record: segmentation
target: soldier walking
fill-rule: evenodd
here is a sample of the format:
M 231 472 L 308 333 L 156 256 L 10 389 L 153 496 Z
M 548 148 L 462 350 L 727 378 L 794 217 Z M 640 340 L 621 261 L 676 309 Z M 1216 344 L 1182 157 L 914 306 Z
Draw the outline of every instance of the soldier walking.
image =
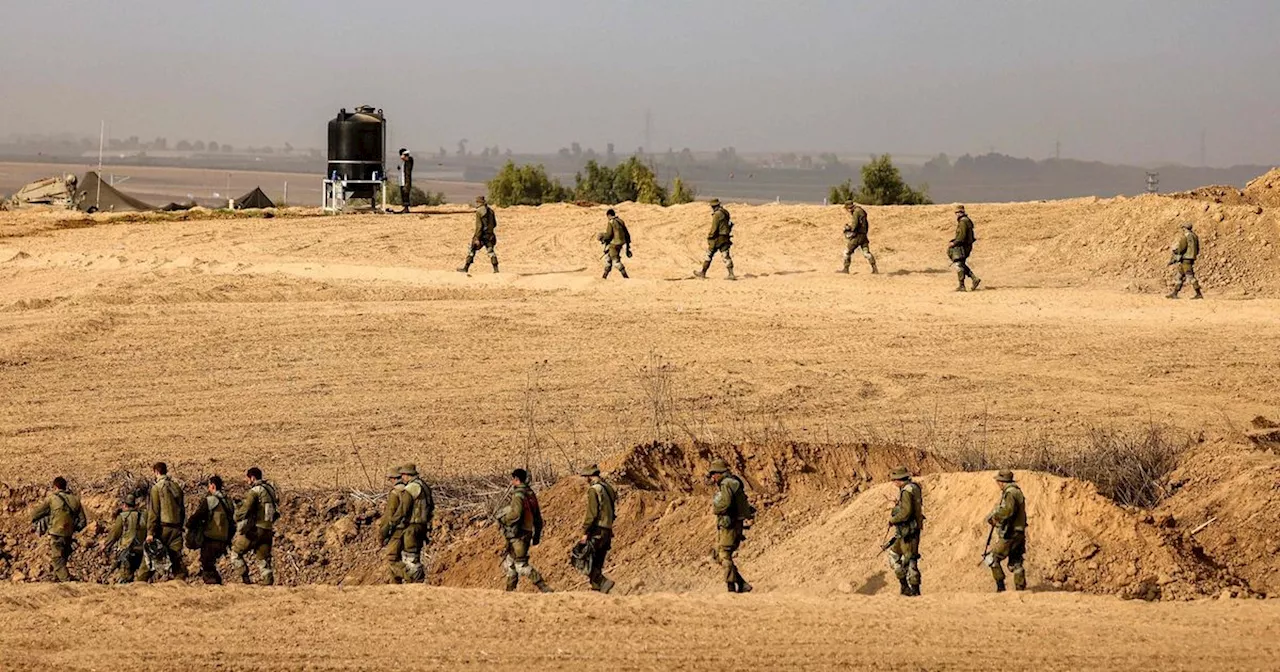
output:
M 405 566 L 402 557 L 404 546 L 404 533 L 407 522 L 410 500 L 404 493 L 405 486 L 400 480 L 400 467 L 394 467 L 385 475 L 391 484 L 381 521 L 379 532 L 385 556 L 388 561 L 388 567 L 390 582 L 398 584 L 406 580 Z
M 1015 481 L 1012 470 L 1000 470 L 995 479 L 1002 492 L 1000 502 L 987 518 L 987 522 L 998 535 L 996 543 L 990 550 L 984 560 L 991 569 L 995 582 L 997 592 L 1006 591 L 1005 574 L 1000 564 L 1007 560 L 1009 571 L 1013 575 L 1015 591 L 1026 590 L 1025 570 L 1023 565 L 1026 547 L 1025 531 L 1027 526 L 1025 496 Z
M 222 579 L 217 568 L 217 562 L 227 551 L 235 528 L 234 519 L 234 508 L 225 495 L 223 481 L 219 475 L 212 475 L 207 482 L 207 495 L 202 498 L 187 522 L 187 526 L 190 537 L 188 545 L 198 548 L 201 573 L 201 577 L 204 583 L 213 585 L 222 584 Z
M 496 216 L 491 208 L 487 204 L 484 196 L 477 196 L 476 201 L 476 225 L 464 265 L 458 269 L 459 272 L 467 273 L 474 260 L 476 252 L 483 248 L 488 252 L 494 273 L 499 273 L 499 263 L 495 248 L 497 242 L 496 235 Z
M 517 468 L 511 473 L 512 490 L 509 503 L 497 513 L 497 519 L 502 528 L 506 544 L 502 566 L 506 579 L 506 591 L 515 591 L 521 577 L 528 578 L 541 592 L 548 593 L 552 591 L 536 568 L 531 565 L 529 559 L 531 547 L 540 543 L 543 521 L 536 495 L 528 483 L 528 474 L 526 470 Z
M 755 509 L 750 505 L 742 479 L 731 473 L 727 464 L 723 459 L 717 458 L 710 464 L 709 475 L 718 488 L 713 500 L 713 511 L 717 518 L 717 532 L 715 557 L 724 570 L 724 578 L 728 591 L 732 593 L 748 593 L 753 587 L 743 578 L 734 561 L 734 556 L 745 537 L 744 531 L 755 517 Z
M 603 570 L 612 543 L 615 514 L 616 490 L 602 478 L 598 466 L 591 465 L 579 473 L 588 481 L 585 512 L 581 542 L 590 544 L 592 551 L 590 571 L 588 575 L 592 589 L 606 594 L 610 592 L 616 583 L 603 575 Z
M 147 516 L 147 545 L 158 540 L 164 548 L 169 560 L 171 578 L 185 580 L 188 574 L 183 558 L 183 536 L 185 515 L 185 501 L 182 487 L 168 476 L 165 462 L 158 462 L 152 467 L 156 480 L 149 492 Z
M 696 277 L 705 278 L 715 254 L 719 252 L 724 260 L 728 273 L 728 279 L 735 280 L 734 265 L 731 254 L 733 222 L 728 211 L 722 207 L 719 199 L 711 199 L 710 204 L 712 211 L 712 222 L 707 236 L 708 250 L 701 270 L 695 273 Z
M 838 273 L 848 274 L 850 270 L 851 260 L 854 253 L 861 249 L 863 256 L 868 260 L 873 275 L 878 273 L 875 257 L 869 249 L 869 225 L 866 211 L 858 204 L 851 202 L 845 205 L 853 220 L 844 227 L 844 235 L 847 240 L 846 250 L 843 260 L 843 268 Z
M 137 508 L 137 496 L 130 494 L 123 498 L 120 509 L 113 522 L 103 549 L 108 556 L 114 551 L 115 559 L 113 564 L 116 570 L 116 582 L 122 584 L 129 583 L 135 580 L 145 582 L 150 579 L 151 571 L 143 564 L 143 547 L 146 536 L 145 514 Z
M 398 470 L 402 487 L 401 496 L 406 510 L 401 557 L 406 581 L 416 583 L 425 582 L 425 570 L 422 561 L 423 550 L 429 539 L 434 512 L 434 502 L 432 490 L 420 476 L 414 464 L 406 464 Z
M 887 545 L 889 563 L 899 581 L 901 594 L 905 596 L 920 596 L 921 575 L 918 568 L 920 536 L 924 520 L 921 487 L 913 481 L 905 467 L 899 467 L 889 475 L 899 489 L 899 498 L 891 513 L 889 527 L 894 529 L 894 535 Z
M 1166 298 L 1176 299 L 1185 282 L 1189 279 L 1195 292 L 1193 299 L 1203 299 L 1200 285 L 1195 275 L 1194 266 L 1200 250 L 1200 241 L 1198 236 L 1193 230 L 1193 225 L 1189 220 L 1182 224 L 1183 230 L 1175 240 L 1172 246 L 1172 255 L 1169 265 L 1177 265 L 1178 274 L 1176 284 L 1172 291 Z
M 622 255 L 625 248 L 625 256 L 629 259 L 632 255 L 630 247 L 631 239 L 627 225 L 618 217 L 613 209 L 609 209 L 606 214 L 608 219 L 605 230 L 598 234 L 597 238 L 604 247 L 604 268 L 602 278 L 607 279 L 613 267 L 616 266 L 624 279 L 629 277 L 622 260 Z
M 250 572 L 245 557 L 250 554 L 255 557 L 263 585 L 274 585 L 272 558 L 275 522 L 280 518 L 279 503 L 275 486 L 263 479 L 261 468 L 253 467 L 246 471 L 247 494 L 236 508 L 234 515 L 236 526 L 236 533 L 231 545 L 230 556 L 233 567 L 244 584 L 251 584 Z
M 948 255 L 957 270 L 958 284 L 956 291 L 961 292 L 966 291 L 965 284 L 965 278 L 972 278 L 972 291 L 976 291 L 981 283 L 980 279 L 975 275 L 969 267 L 967 261 L 971 254 L 973 246 L 976 240 L 973 222 L 966 214 L 964 205 L 955 205 L 955 212 L 957 226 L 955 236 L 950 242 L 948 250 Z
M 399 150 L 399 157 L 402 164 L 400 168 L 400 191 L 402 206 L 401 214 L 409 213 L 410 211 L 412 192 L 412 176 L 414 165 L 414 158 L 406 147 Z
M 76 580 L 69 573 L 67 565 L 74 548 L 73 535 L 87 527 L 87 521 L 80 499 L 69 491 L 66 479 L 59 475 L 52 482 L 53 490 L 47 498 L 32 511 L 31 520 L 38 534 L 48 534 L 52 569 L 55 582 L 68 582 Z

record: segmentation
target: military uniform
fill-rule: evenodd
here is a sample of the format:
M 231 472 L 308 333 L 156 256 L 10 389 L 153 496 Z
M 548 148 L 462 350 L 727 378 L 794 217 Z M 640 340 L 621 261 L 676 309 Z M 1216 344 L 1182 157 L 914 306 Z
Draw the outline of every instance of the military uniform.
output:
M 51 565 L 55 581 L 64 582 L 75 580 L 70 576 L 67 565 L 74 548 L 73 535 L 88 525 L 80 499 L 65 488 L 59 488 L 33 510 L 31 520 L 38 530 L 44 530 L 49 537 Z
M 405 566 L 402 557 L 404 546 L 404 533 L 407 522 L 410 500 L 404 493 L 404 484 L 395 482 L 390 490 L 381 520 L 379 531 L 385 556 L 388 561 L 389 576 L 392 583 L 401 583 L 406 579 Z M 388 472 L 387 477 L 390 481 L 399 478 L 399 466 Z
M 1013 574 L 1015 590 L 1026 590 L 1026 577 L 1023 563 L 1026 549 L 1026 538 L 1025 534 L 1027 523 L 1025 498 L 1019 486 L 1015 483 L 1012 471 L 1004 470 L 998 473 L 996 480 L 1004 485 L 1000 502 L 987 518 L 987 523 L 995 529 L 997 539 L 985 559 L 992 571 L 998 593 L 1005 590 L 1005 575 L 1000 564 L 1007 560 L 1009 570 Z
M 459 268 L 459 272 L 468 272 L 476 253 L 482 248 L 487 249 L 494 273 L 499 273 L 499 263 L 495 248 L 497 242 L 496 235 L 496 217 L 493 210 L 487 205 L 483 197 L 477 197 L 476 220 L 475 228 L 469 250 L 463 266 Z
M 274 585 L 273 559 L 274 523 L 280 518 L 279 505 L 276 488 L 265 480 L 259 480 L 250 487 L 245 497 L 235 509 L 236 533 L 231 546 L 230 555 L 232 564 L 244 584 L 251 583 L 249 568 L 245 556 L 252 553 L 256 560 L 262 583 L 266 585 Z
M 199 540 L 199 557 L 202 581 L 207 584 L 222 584 L 222 579 L 217 568 L 217 561 L 226 553 L 235 529 L 234 516 L 234 508 L 223 491 L 219 490 L 211 494 L 206 494 L 201 500 L 187 522 L 187 527 Z
M 145 582 L 150 579 L 151 571 L 143 562 L 143 548 L 146 536 L 146 522 L 145 513 L 136 508 L 136 499 L 131 495 L 125 499 L 125 507 L 120 510 L 110 528 L 104 548 L 110 553 L 114 548 L 117 583 L 129 583 L 135 580 Z
M 1176 299 L 1186 281 L 1189 279 L 1195 292 L 1193 299 L 1202 299 L 1201 287 L 1195 275 L 1194 266 L 1200 250 L 1200 241 L 1197 234 L 1193 231 L 1191 222 L 1184 222 L 1183 231 L 1175 240 L 1172 247 L 1172 257 L 1169 265 L 1177 265 L 1178 269 L 1177 283 L 1168 298 Z
M 900 583 L 901 594 L 911 596 L 920 594 L 921 577 L 918 566 L 920 536 L 925 518 L 923 512 L 922 491 L 919 485 L 911 480 L 906 468 L 899 468 L 890 475 L 892 480 L 906 483 L 900 489 L 899 498 L 891 513 L 889 524 L 895 531 L 894 536 L 888 547 L 889 563 Z
M 434 514 L 434 502 L 432 490 L 426 482 L 420 478 L 414 464 L 407 464 L 398 471 L 401 476 L 410 478 L 403 486 L 401 497 L 406 508 L 401 558 L 404 568 L 405 579 L 410 582 L 425 582 L 425 570 L 422 560 L 423 547 L 428 543 Z
M 957 225 L 955 236 L 949 244 L 948 255 L 957 270 L 958 284 L 957 291 L 965 291 L 965 278 L 972 278 L 972 290 L 977 290 L 982 281 L 972 272 L 966 261 L 970 257 L 976 238 L 974 224 L 965 212 L 964 206 L 958 205 L 955 210 Z
M 401 148 L 400 153 L 402 163 L 400 189 L 402 208 L 401 212 L 406 213 L 410 212 L 412 191 L 412 178 L 414 167 L 414 158 L 407 149 Z
M 183 536 L 185 516 L 185 501 L 182 487 L 166 475 L 161 475 L 149 491 L 147 518 L 148 536 L 160 541 L 167 553 L 173 578 L 185 580 L 188 573 L 183 558 Z
M 616 215 L 611 214 L 608 219 L 607 228 L 596 237 L 605 248 L 605 256 L 603 278 L 607 278 L 615 265 L 623 278 L 630 278 L 622 260 L 624 250 L 627 257 L 631 256 L 630 248 L 631 238 L 626 224 Z
M 611 549 L 615 517 L 616 489 L 601 478 L 599 469 L 593 465 L 582 472 L 584 477 L 597 479 L 587 487 L 585 514 L 583 522 L 583 535 L 592 546 L 593 552 L 589 577 L 592 589 L 606 594 L 613 588 L 614 582 L 603 575 L 603 571 L 608 554 Z
M 869 225 L 866 211 L 856 204 L 849 204 L 848 209 L 853 220 L 845 226 L 844 232 L 847 242 L 841 273 L 849 273 L 852 257 L 855 252 L 861 249 L 864 256 L 870 264 L 873 274 L 878 273 L 875 257 L 869 249 Z
M 729 212 L 722 207 L 718 199 L 712 199 L 710 203 L 713 210 L 712 222 L 707 237 L 708 250 L 701 270 L 694 275 L 704 279 L 714 257 L 717 252 L 721 253 L 726 265 L 729 279 L 736 279 L 733 260 L 731 256 L 732 236 L 733 223 Z
M 755 512 L 748 499 L 743 481 L 738 477 L 730 473 L 726 462 L 718 458 L 713 461 L 709 470 L 711 474 L 723 474 L 719 482 L 717 492 L 713 499 L 713 511 L 717 518 L 717 532 L 715 557 L 724 570 L 724 580 L 729 592 L 745 593 L 751 591 L 752 587 L 741 575 L 735 563 L 734 556 L 745 537 L 746 521 L 753 519 Z
M 512 591 L 517 588 L 520 577 L 528 578 L 541 592 L 551 592 L 538 570 L 529 563 L 530 548 L 540 542 L 543 521 L 536 495 L 528 484 L 520 484 L 513 488 L 509 502 L 497 515 L 506 543 L 502 566 L 506 579 L 506 590 Z

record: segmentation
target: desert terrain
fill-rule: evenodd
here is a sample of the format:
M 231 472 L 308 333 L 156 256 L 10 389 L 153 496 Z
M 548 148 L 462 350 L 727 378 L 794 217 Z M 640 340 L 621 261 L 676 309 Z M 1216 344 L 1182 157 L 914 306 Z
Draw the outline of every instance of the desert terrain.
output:
M 726 281 L 720 260 L 698 281 L 708 207 L 618 205 L 634 236 L 631 280 L 599 278 L 604 207 L 561 205 L 498 210 L 500 274 L 480 254 L 469 275 L 458 273 L 474 221 L 467 207 L 445 206 L 403 215 L 318 216 L 300 208 L 262 216 L 0 213 L 0 658 L 2 668 L 197 667 L 569 669 L 848 668 L 975 669 L 1000 664 L 1020 669 L 1273 669 L 1280 665 L 1280 606 L 1280 541 L 1280 461 L 1271 429 L 1280 412 L 1280 210 L 1251 201 L 1151 197 L 969 205 L 979 240 L 971 261 L 982 290 L 959 294 L 944 251 L 955 226 L 950 206 L 868 207 L 879 276 L 855 255 L 852 275 L 838 275 L 846 214 L 838 207 L 726 204 L 734 215 L 737 282 Z M 48 561 L 23 516 L 53 475 L 68 475 L 92 515 L 71 570 L 90 583 L 108 578 L 99 545 L 116 498 L 158 459 L 191 486 L 211 472 L 234 478 L 256 464 L 289 495 L 276 561 L 284 588 L 42 585 Z M 1037 449 L 1088 451 L 1099 435 L 1142 436 L 1149 431 L 1180 447 L 1155 506 L 1120 506 L 1085 479 L 1019 470 L 1030 510 L 1029 593 L 992 595 L 982 556 L 985 514 L 999 496 L 988 469 Z M 442 507 L 427 587 L 385 587 L 373 532 L 384 469 L 411 460 L 440 486 Z M 549 531 L 533 558 L 562 595 L 500 594 L 499 536 L 484 514 L 512 466 L 531 466 L 538 479 Z M 755 593 L 723 596 L 708 549 L 714 528 L 703 470 L 718 455 L 743 474 L 763 511 L 739 558 Z M 596 461 L 620 487 L 618 536 L 609 569 L 619 588 L 608 597 L 591 594 L 563 560 L 580 524 L 582 483 L 568 474 Z M 922 542 L 924 597 L 901 599 L 878 551 L 893 490 L 885 476 L 900 463 L 921 476 L 929 519 Z M 1205 245 L 1197 271 L 1208 299 L 1169 301 L 1168 247 L 1183 220 L 1192 220 Z M 180 659 L 145 634 L 146 619 L 163 610 L 187 650 Z M 386 635 L 389 604 L 412 635 Z

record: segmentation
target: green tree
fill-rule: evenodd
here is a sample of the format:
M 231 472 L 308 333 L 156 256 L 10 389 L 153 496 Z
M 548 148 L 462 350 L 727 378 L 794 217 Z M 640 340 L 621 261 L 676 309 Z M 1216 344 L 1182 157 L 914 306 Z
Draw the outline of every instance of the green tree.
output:
M 862 184 L 855 198 L 857 202 L 870 205 L 920 205 L 932 203 L 927 194 L 927 184 L 917 190 L 913 189 L 904 182 L 898 169 L 893 164 L 888 153 L 879 156 L 872 155 L 870 162 L 862 167 Z
M 600 164 L 594 160 L 589 160 L 582 171 L 576 174 L 574 193 L 577 200 L 610 205 L 628 201 L 661 205 L 667 203 L 667 189 L 659 184 L 654 171 L 637 157 L 633 157 L 613 168 Z
M 500 208 L 515 205 L 538 205 L 569 200 L 572 194 L 558 180 L 549 177 L 544 166 L 528 164 L 517 167 L 512 161 L 508 161 L 494 178 L 487 183 L 489 200 Z
M 673 181 L 668 202 L 669 205 L 684 204 L 694 202 L 697 197 L 697 190 L 692 186 L 684 182 L 682 178 L 677 176 Z
M 846 204 L 853 200 L 852 180 L 848 179 L 843 182 L 830 188 L 827 201 L 831 204 L 836 205 Z

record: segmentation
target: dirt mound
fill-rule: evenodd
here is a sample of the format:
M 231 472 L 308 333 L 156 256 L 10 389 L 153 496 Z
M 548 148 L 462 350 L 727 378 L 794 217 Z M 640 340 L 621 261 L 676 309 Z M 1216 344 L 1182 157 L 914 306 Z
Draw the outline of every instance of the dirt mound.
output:
M 1266 208 L 1280 208 L 1280 168 L 1276 168 L 1250 181 L 1246 186 L 1243 193 L 1248 202 Z
M 1187 199 L 1207 201 L 1220 204 L 1237 205 L 1249 204 L 1250 200 L 1243 191 L 1235 187 L 1224 185 L 1214 185 L 1202 187 L 1189 191 L 1169 193 L 1169 197 L 1180 199 Z

